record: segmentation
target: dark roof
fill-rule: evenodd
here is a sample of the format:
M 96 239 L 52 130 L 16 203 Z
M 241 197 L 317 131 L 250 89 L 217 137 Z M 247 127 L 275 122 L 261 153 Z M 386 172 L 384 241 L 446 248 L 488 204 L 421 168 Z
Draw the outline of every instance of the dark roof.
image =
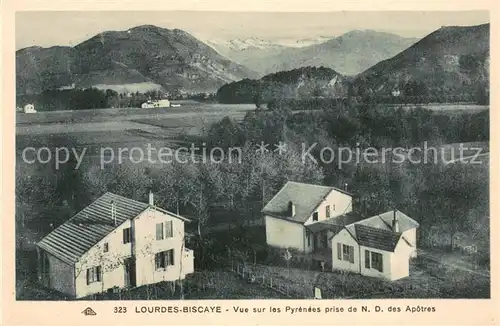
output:
M 345 214 L 314 223 L 306 225 L 306 226 L 311 232 L 316 233 L 323 230 L 328 230 L 333 231 L 334 235 L 342 230 L 344 226 L 357 222 L 363 219 L 361 215 L 355 212 L 350 212 Z
M 50 233 L 37 243 L 40 248 L 68 263 L 73 263 L 78 261 L 80 257 L 84 254 L 118 226 L 127 220 L 132 219 L 144 212 L 150 206 L 144 203 L 107 192 L 63 224 Z M 116 212 L 116 226 L 111 215 L 111 204 L 112 200 L 115 204 Z M 178 218 L 185 219 L 177 215 L 155 207 L 156 209 Z
M 355 224 L 361 224 L 367 226 L 384 230 L 392 231 L 392 222 L 394 215 L 394 211 L 389 211 L 384 213 L 382 213 L 359 221 Z M 417 228 L 420 224 L 414 220 L 398 210 L 395 210 L 398 222 L 399 228 L 399 232 L 403 232 L 413 228 Z M 356 233 L 354 228 L 354 224 L 347 226 L 348 231 L 355 236 Z
M 343 226 L 330 223 L 329 223 L 325 221 L 321 221 L 312 224 L 306 225 L 306 228 L 313 233 L 316 233 L 325 230 L 329 230 L 333 232 L 335 234 L 339 232 L 343 229 Z
M 265 214 L 286 219 L 291 221 L 303 223 L 307 221 L 307 220 L 320 203 L 324 200 L 327 195 L 333 190 L 350 195 L 344 191 L 333 187 L 309 184 L 289 181 L 285 185 L 267 204 L 262 211 Z M 289 203 L 292 202 L 295 206 L 295 215 L 291 216 L 289 209 Z
M 377 249 L 387 251 L 393 252 L 401 236 L 401 232 L 394 232 L 377 228 L 372 227 L 361 224 L 355 224 L 354 226 L 356 233 L 356 237 L 359 244 L 363 246 Z

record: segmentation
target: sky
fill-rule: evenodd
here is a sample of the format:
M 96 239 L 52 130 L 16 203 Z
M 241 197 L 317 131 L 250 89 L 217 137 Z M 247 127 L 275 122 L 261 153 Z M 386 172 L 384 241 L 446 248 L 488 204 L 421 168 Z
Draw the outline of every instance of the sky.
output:
M 48 12 L 37 12 L 17 12 L 16 17 L 16 50 L 35 45 L 45 47 L 57 45 L 64 46 L 73 46 L 104 31 L 121 31 L 140 25 L 154 25 L 165 28 L 176 28 L 184 30 L 202 40 L 226 40 L 238 38 L 258 37 L 267 40 L 293 39 L 294 40 L 321 37 L 335 37 L 352 30 L 363 30 L 367 29 L 392 33 L 406 37 L 422 37 L 443 26 L 464 26 L 477 25 L 489 22 L 489 15 L 487 11 L 429 11 L 425 12 L 409 11 L 392 11 L 364 12 L 360 11 L 309 13 L 218 12 L 172 11 L 120 11 L 116 12 L 104 11 L 91 12 L 87 11 L 73 12 L 58 11 Z

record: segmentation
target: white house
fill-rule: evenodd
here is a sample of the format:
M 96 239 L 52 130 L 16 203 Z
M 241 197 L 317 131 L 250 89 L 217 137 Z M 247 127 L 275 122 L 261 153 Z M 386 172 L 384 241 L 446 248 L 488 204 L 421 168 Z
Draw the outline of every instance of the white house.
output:
M 37 111 L 36 112 L 35 108 L 33 104 L 28 104 L 26 105 L 25 105 L 23 109 L 24 113 L 36 113 Z
M 109 192 L 102 196 L 50 233 L 37 243 L 38 263 L 38 278 L 43 285 L 73 297 L 79 298 L 117 288 L 133 287 L 165 281 L 181 280 L 194 271 L 194 252 L 184 247 L 184 224 L 188 219 L 155 206 L 152 193 L 148 204 L 129 199 Z
M 375 216 L 367 218 L 352 211 L 352 195 L 338 188 L 292 182 L 288 182 L 270 201 L 262 210 L 265 219 L 267 244 L 274 247 L 295 249 L 310 254 L 314 260 L 327 263 L 333 269 L 347 270 L 369 276 L 382 277 L 393 280 L 408 276 L 410 258 L 416 256 L 416 231 L 418 223 L 398 210 L 391 211 Z
M 332 187 L 293 182 L 287 182 L 283 188 L 269 201 L 262 211 L 265 220 L 266 230 L 266 240 L 268 245 L 281 248 L 290 248 L 305 252 L 312 252 L 323 248 L 327 249 L 328 233 L 326 229 L 322 232 L 314 233 L 307 227 L 312 224 L 330 219 L 348 213 L 352 211 L 352 195 L 342 190 Z
M 170 101 L 166 99 L 161 99 L 163 100 L 159 100 L 153 101 L 149 100 L 141 105 L 141 108 L 157 108 L 170 107 Z
M 154 105 L 152 101 L 148 101 L 146 102 L 145 102 L 141 104 L 141 108 L 154 108 Z
M 332 253 L 331 261 L 333 269 L 347 270 L 368 276 L 381 277 L 391 280 L 395 280 L 409 276 L 409 259 L 417 256 L 416 230 L 420 224 L 398 210 L 394 210 L 346 225 L 343 229 L 330 238 Z

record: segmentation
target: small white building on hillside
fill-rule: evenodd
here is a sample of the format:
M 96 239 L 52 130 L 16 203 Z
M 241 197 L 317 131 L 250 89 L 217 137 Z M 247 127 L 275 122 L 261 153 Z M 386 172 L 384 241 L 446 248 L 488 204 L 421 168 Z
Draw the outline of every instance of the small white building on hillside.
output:
M 102 196 L 50 233 L 37 243 L 38 263 L 38 278 L 43 285 L 72 297 L 79 298 L 117 288 L 128 288 L 165 281 L 181 280 L 194 271 L 194 252 L 184 247 L 184 224 L 188 219 L 155 206 L 151 193 L 149 203 L 143 203 L 108 192 Z
M 366 218 L 352 211 L 352 195 L 338 188 L 294 182 L 287 182 L 283 188 L 269 201 L 262 211 L 265 220 L 267 244 L 274 247 L 294 249 L 310 255 L 313 260 L 326 263 L 333 269 L 347 270 L 365 275 L 395 280 L 409 275 L 409 259 L 417 255 L 416 232 L 419 224 L 408 216 L 397 210 Z
M 37 111 L 36 112 L 35 108 L 33 104 L 28 104 L 24 106 L 23 111 L 25 113 L 36 113 Z
M 170 101 L 166 99 L 161 99 L 163 100 L 157 100 L 155 101 L 149 100 L 141 105 L 141 108 L 157 108 L 170 107 L 171 105 Z

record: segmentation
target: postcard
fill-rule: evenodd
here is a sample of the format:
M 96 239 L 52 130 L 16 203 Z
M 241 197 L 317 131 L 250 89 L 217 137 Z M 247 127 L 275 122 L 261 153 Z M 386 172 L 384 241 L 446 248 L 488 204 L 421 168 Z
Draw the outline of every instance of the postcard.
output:
M 160 2 L 38 1 L 6 1 L 2 8 L 2 109 L 3 315 L 4 325 L 170 324 L 175 325 L 291 324 L 326 325 L 491 325 L 498 324 L 498 234 L 498 207 L 492 199 L 498 196 L 498 161 L 490 151 L 498 147 L 493 106 L 498 103 L 495 54 L 498 50 L 497 12 L 493 1 L 416 3 L 383 1 L 330 4 L 317 1 L 186 2 L 170 4 Z

